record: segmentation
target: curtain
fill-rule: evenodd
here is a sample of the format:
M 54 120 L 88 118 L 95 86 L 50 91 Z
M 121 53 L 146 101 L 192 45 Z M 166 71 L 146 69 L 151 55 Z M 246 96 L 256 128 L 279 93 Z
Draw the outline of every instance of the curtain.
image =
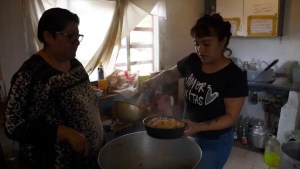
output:
M 123 24 L 124 12 L 126 9 L 128 4 L 128 0 L 117 0 L 116 6 L 114 14 L 110 28 L 104 41 L 103 45 L 99 47 L 95 54 L 88 63 L 86 67 L 85 67 L 87 71 L 91 74 L 93 70 L 97 67 L 99 61 L 101 60 L 103 63 L 104 69 L 107 74 L 112 71 L 111 70 L 112 65 L 114 65 L 116 59 L 116 54 L 118 51 L 120 47 L 121 43 L 121 36 Z
M 89 63 L 86 68 L 87 70 L 92 71 L 97 67 L 97 63 L 101 60 L 105 70 L 107 76 L 114 71 L 114 65 L 115 65 L 119 50 L 121 46 L 121 39 L 128 35 L 129 35 L 130 31 L 134 29 L 134 28 L 148 13 L 131 3 L 127 0 L 118 0 L 114 17 L 108 34 L 103 46 L 96 52 L 98 52 Z
M 37 31 L 38 21 L 44 11 L 50 8 L 57 7 L 65 8 L 77 14 L 80 19 L 79 30 L 81 34 L 84 34 L 84 38 L 77 50 L 77 58 L 84 66 L 89 61 L 99 47 L 102 46 L 103 42 L 111 24 L 116 2 L 115 1 L 97 0 L 29 0 L 23 0 L 24 21 L 24 25 L 26 30 L 25 37 L 27 47 L 27 52 L 29 56 L 41 49 L 42 49 L 42 44 L 38 41 L 37 36 Z
M 56 3 L 56 0 L 44 0 L 46 1 L 40 0 L 32 0 L 30 1 L 26 0 L 22 0 L 23 9 L 24 17 L 25 36 L 26 44 L 27 55 L 29 56 L 36 52 L 40 49 L 42 48 L 42 44 L 38 41 L 37 34 L 37 29 L 38 21 L 44 11 L 49 8 L 54 7 Z
M 78 49 L 76 58 L 82 63 L 90 75 L 97 66 L 99 61 L 101 60 L 107 75 L 113 71 L 119 49 L 120 49 L 121 39 L 129 34 L 140 21 L 148 14 L 152 12 L 155 15 L 159 15 L 165 17 L 165 10 L 164 1 L 154 0 L 140 1 L 142 0 L 117 0 L 113 1 L 107 0 L 29 0 L 23 0 L 24 24 L 26 31 L 25 35 L 27 52 L 29 56 L 42 48 L 42 44 L 37 40 L 37 29 L 38 21 L 44 11 L 50 8 L 57 7 L 65 8 L 77 14 L 80 19 L 79 29 L 81 34 L 84 34 L 84 38 Z
M 114 65 L 115 65 L 119 50 L 121 46 L 121 39 L 129 35 L 130 31 L 132 31 L 139 22 L 147 15 L 151 13 L 153 15 L 160 16 L 166 18 L 166 11 L 165 0 L 152 0 L 148 1 L 132 0 L 117 0 L 119 4 L 115 13 L 111 28 L 113 31 L 109 32 L 113 34 L 108 34 L 106 41 L 101 49 L 99 48 L 97 52 L 90 61 L 86 68 L 91 74 L 93 70 L 95 70 L 100 59 L 103 63 L 106 74 L 107 76 L 114 71 Z M 116 25 L 119 25 L 118 29 L 116 29 Z M 122 3 L 119 1 L 125 1 Z

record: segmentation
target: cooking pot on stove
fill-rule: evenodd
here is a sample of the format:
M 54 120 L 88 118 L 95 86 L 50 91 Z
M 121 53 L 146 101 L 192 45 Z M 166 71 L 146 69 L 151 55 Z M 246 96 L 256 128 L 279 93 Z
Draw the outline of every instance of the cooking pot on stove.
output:
M 104 146 L 99 153 L 98 160 L 101 169 L 200 169 L 200 162 L 202 155 L 201 149 L 195 142 L 188 138 L 182 138 L 167 140 L 161 139 L 157 139 L 149 136 L 145 131 L 141 131 L 125 135 L 117 138 L 111 141 Z
M 281 146 L 280 163 L 280 169 L 300 169 L 300 142 L 298 141 L 290 141 L 292 142 L 283 143 Z
M 270 133 L 268 129 L 264 126 L 263 122 L 259 121 L 254 121 L 248 125 L 248 140 L 250 145 L 256 148 L 263 149 L 264 149 L 266 142 L 269 137 L 269 133 Z

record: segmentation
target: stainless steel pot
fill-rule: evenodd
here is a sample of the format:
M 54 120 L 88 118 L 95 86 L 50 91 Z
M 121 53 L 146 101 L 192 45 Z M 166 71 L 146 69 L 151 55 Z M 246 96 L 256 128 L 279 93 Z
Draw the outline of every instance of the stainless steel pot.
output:
M 300 169 L 300 142 L 298 141 L 293 141 L 291 142 L 283 143 L 281 146 L 280 165 L 280 169 Z
M 266 142 L 269 137 L 269 130 L 264 127 L 263 123 L 262 123 L 259 121 L 258 121 L 254 123 L 249 125 L 248 128 L 248 140 L 250 145 L 256 148 L 263 149 L 264 149 Z
M 193 141 L 187 138 L 181 138 L 169 140 L 157 139 L 148 136 L 146 132 L 142 131 L 143 132 L 137 132 L 125 135 L 115 139 L 105 145 L 102 149 L 99 154 L 98 159 L 99 164 L 102 169 L 200 169 L 200 161 L 202 156 L 202 152 L 199 146 Z

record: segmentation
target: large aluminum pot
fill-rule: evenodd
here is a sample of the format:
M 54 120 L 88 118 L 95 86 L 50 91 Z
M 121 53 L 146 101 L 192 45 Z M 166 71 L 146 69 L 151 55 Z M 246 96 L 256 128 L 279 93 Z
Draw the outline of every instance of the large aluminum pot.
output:
M 117 138 L 111 141 L 104 146 L 101 150 L 98 157 L 98 163 L 102 169 L 200 169 L 200 161 L 202 156 L 202 152 L 199 146 L 193 141 L 187 138 L 181 138 L 169 140 L 158 139 L 148 136 L 145 131 L 141 131 L 125 135 Z
M 284 143 L 281 145 L 281 149 L 280 164 L 280 168 L 283 169 L 300 169 L 300 142 L 298 141 L 293 141 L 295 142 L 290 142 Z

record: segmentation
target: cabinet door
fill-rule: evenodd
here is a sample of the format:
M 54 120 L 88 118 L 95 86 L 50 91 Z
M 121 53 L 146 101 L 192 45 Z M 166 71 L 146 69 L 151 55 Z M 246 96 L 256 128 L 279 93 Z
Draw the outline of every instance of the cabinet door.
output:
M 247 28 L 247 36 L 277 36 L 278 18 L 279 5 L 279 1 L 277 0 L 244 0 L 244 21 L 246 22 Z
M 229 21 L 231 24 L 231 29 L 233 36 L 246 36 L 247 31 L 244 22 L 244 17 L 243 19 L 244 13 L 244 4 L 243 0 L 217 0 L 216 3 L 216 12 L 220 14 L 224 19 Z
M 232 25 L 232 30 L 233 36 L 241 36 L 262 37 L 266 37 L 282 35 L 284 7 L 284 0 L 216 0 L 216 12 L 221 14 L 224 18 L 224 19 L 229 21 Z

